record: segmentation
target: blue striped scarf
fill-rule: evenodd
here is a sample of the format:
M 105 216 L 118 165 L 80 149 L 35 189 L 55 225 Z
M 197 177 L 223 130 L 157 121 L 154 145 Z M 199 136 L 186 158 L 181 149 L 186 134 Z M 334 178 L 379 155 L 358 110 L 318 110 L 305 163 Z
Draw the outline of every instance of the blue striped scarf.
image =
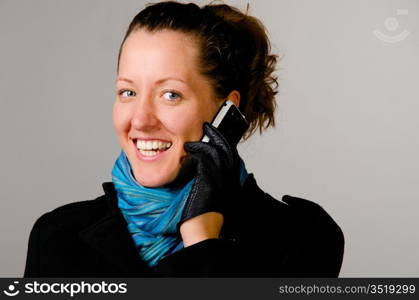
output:
M 168 187 L 154 187 L 150 188 L 140 185 L 135 179 L 133 174 L 131 165 L 124 151 L 122 151 L 116 161 L 112 171 L 112 181 L 117 193 L 118 205 L 128 225 L 128 229 L 131 234 L 137 248 L 142 259 L 147 262 L 150 267 L 154 267 L 160 259 L 183 248 L 181 236 L 177 232 L 177 225 L 180 220 L 183 209 L 190 191 L 196 179 L 191 180 L 181 187 L 176 189 Z M 243 161 L 240 157 L 240 181 L 242 186 L 248 175 Z

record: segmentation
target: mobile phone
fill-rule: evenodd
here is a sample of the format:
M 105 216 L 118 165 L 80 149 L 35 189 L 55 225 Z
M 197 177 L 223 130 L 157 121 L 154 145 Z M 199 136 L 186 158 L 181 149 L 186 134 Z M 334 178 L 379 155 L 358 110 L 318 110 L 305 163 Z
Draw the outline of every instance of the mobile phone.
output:
M 249 125 L 243 114 L 240 111 L 234 104 L 233 102 L 227 99 L 219 109 L 212 121 L 211 124 L 219 130 L 219 131 L 226 139 L 232 147 L 236 147 L 238 143 L 246 131 L 248 129 Z M 203 142 L 208 142 L 210 137 L 204 135 L 201 140 Z

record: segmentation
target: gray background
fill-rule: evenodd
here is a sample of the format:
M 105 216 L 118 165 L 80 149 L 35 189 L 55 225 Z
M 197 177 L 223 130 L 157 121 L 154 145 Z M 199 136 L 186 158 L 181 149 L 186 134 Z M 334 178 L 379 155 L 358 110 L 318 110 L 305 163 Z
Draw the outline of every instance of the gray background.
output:
M 322 205 L 343 229 L 346 239 L 345 255 L 341 273 L 342 277 L 386 277 L 419 276 L 419 238 L 418 230 L 419 193 L 417 186 L 419 171 L 418 108 L 419 46 L 418 1 L 308 1 L 249 1 L 252 14 L 260 18 L 268 29 L 276 53 L 283 55 L 279 70 L 280 82 L 278 126 L 260 137 L 256 135 L 240 147 L 241 154 L 262 188 L 277 198 L 287 194 L 309 199 Z M 0 149 L 0 254 L 0 276 L 23 276 L 29 230 L 40 215 L 65 203 L 96 198 L 103 193 L 101 183 L 111 179 L 110 172 L 120 150 L 111 120 L 117 51 L 126 29 L 133 16 L 144 7 L 145 1 L 28 1 L 0 0 L 0 126 L 2 142 Z M 388 43 L 372 35 L 375 28 L 392 37 L 407 29 L 411 35 L 397 43 Z M 389 17 L 396 17 L 400 27 L 393 31 L 387 29 L 383 22 Z M 244 10 L 247 1 L 226 1 Z M 408 9 L 408 15 L 396 15 L 396 9 Z

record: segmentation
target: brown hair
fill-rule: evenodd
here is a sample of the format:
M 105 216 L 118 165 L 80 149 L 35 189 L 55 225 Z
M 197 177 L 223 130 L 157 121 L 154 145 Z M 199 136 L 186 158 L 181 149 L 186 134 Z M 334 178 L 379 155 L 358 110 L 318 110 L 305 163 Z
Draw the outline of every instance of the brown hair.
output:
M 198 39 L 200 50 L 200 71 L 211 82 L 217 98 L 226 98 L 231 91 L 236 90 L 240 93 L 240 104 L 239 108 L 249 122 L 250 126 L 244 137 L 244 141 L 248 138 L 259 128 L 260 133 L 270 126 L 275 126 L 275 111 L 276 105 L 275 98 L 278 86 L 277 78 L 272 74 L 275 69 L 278 56 L 270 54 L 270 43 L 264 25 L 256 18 L 247 14 L 248 6 L 245 14 L 236 8 L 225 4 L 210 4 L 200 7 L 192 3 L 185 4 L 173 1 L 167 1 L 154 4 L 150 3 L 133 18 L 121 44 L 118 56 L 118 68 L 123 45 L 130 33 L 138 29 L 143 28 L 151 32 L 159 30 L 168 29 L 190 34 Z

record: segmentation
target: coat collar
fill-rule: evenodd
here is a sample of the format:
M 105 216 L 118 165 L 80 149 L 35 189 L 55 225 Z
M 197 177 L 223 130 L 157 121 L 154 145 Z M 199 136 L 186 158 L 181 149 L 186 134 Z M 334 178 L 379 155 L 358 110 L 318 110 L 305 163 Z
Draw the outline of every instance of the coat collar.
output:
M 117 266 L 124 274 L 141 275 L 147 274 L 151 272 L 146 262 L 140 258 L 134 242 L 128 230 L 126 222 L 117 205 L 117 196 L 112 182 L 106 182 L 102 184 L 105 193 L 105 197 L 107 208 L 105 216 L 97 222 L 81 231 L 79 235 L 82 240 L 92 248 L 100 253 L 111 263 Z
M 136 246 L 127 227 L 127 224 L 118 206 L 116 191 L 112 182 L 104 182 L 102 186 L 105 193 L 106 207 L 106 212 L 104 217 L 97 222 L 79 232 L 79 237 L 93 249 L 100 253 L 111 263 L 117 266 L 124 274 L 141 275 L 147 274 L 151 276 L 153 273 L 146 262 L 139 256 Z M 229 239 L 234 239 L 234 236 L 238 229 L 233 214 L 230 216 L 226 216 L 221 233 L 221 237 L 225 237 Z M 254 195 L 255 191 L 263 193 L 257 185 L 252 173 L 250 173 L 243 186 L 243 194 L 237 198 L 247 197 Z

